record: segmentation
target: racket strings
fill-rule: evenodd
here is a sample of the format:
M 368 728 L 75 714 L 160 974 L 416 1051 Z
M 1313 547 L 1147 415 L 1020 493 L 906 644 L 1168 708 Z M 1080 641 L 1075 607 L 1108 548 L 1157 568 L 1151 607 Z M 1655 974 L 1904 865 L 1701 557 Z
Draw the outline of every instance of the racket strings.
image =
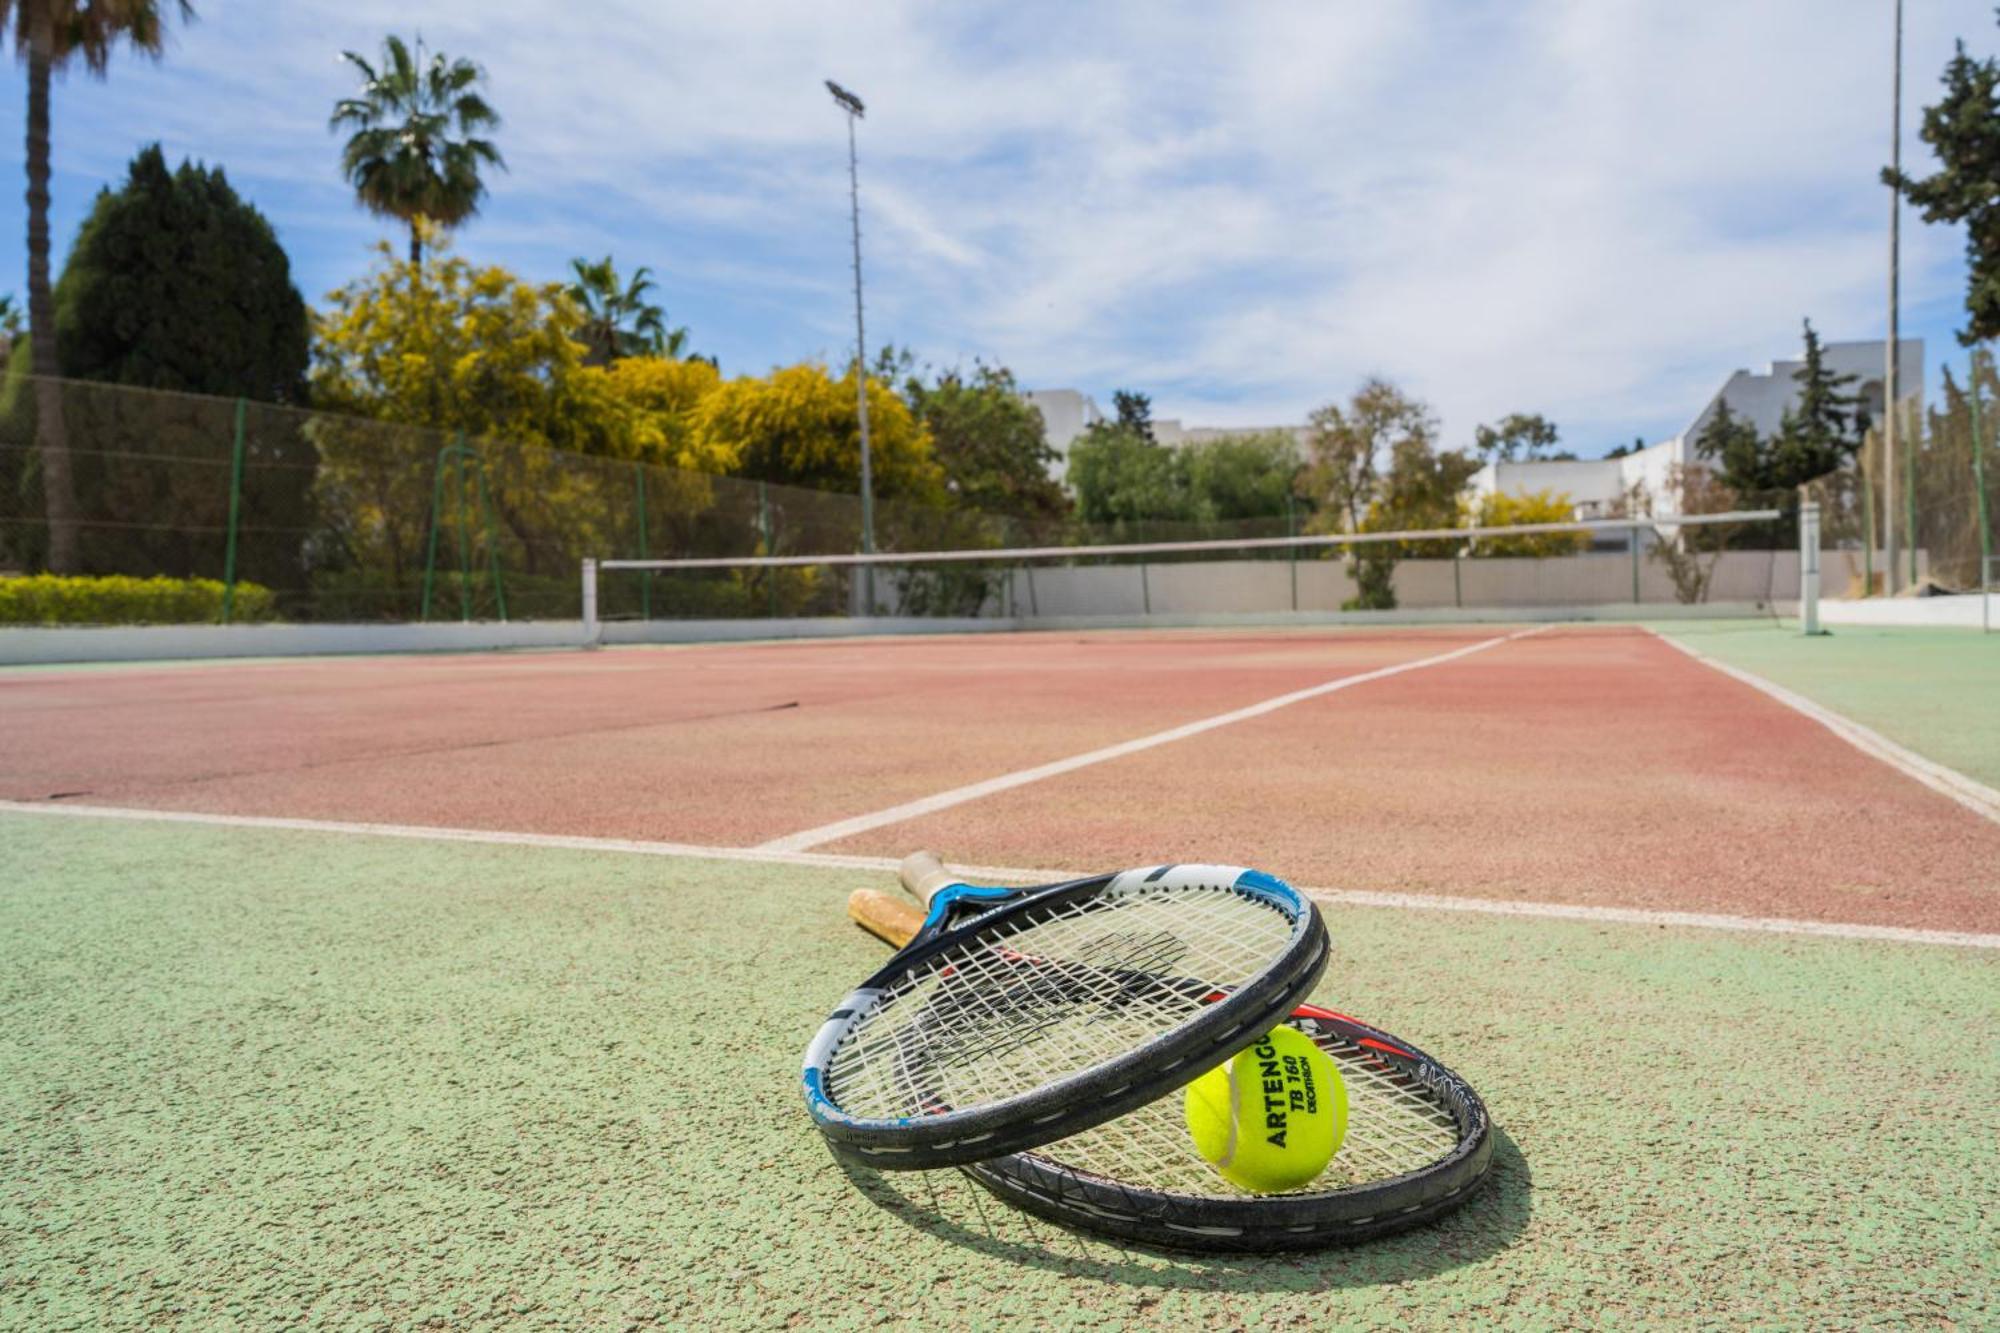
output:
M 1309 1034 L 1338 1065 L 1348 1096 L 1348 1130 L 1342 1145 L 1324 1174 L 1287 1194 L 1311 1195 L 1385 1180 L 1430 1168 L 1454 1151 L 1461 1141 L 1458 1118 L 1447 1103 L 1406 1068 L 1345 1037 L 1323 1031 Z M 1123 1117 L 1035 1151 L 1033 1155 L 1058 1171 L 1094 1177 L 1137 1191 L 1205 1197 L 1256 1197 L 1228 1181 L 1195 1151 L 1185 1122 L 1182 1095 L 1172 1094 Z
M 1269 903 L 1219 883 L 1100 895 L 999 923 L 899 978 L 847 1035 L 828 1064 L 832 1100 L 853 1115 L 876 1117 L 911 1117 L 982 1106 L 1016 1097 L 1131 1052 L 1192 1019 L 1216 991 L 1237 987 L 1257 977 L 1285 950 L 1297 925 L 1292 917 Z

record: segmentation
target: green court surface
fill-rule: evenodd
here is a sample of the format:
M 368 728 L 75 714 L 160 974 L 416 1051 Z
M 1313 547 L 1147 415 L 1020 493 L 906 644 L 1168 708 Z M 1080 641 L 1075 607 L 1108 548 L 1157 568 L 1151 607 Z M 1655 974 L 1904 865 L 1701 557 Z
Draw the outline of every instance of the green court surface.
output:
M 1990 1326 L 2000 1315 L 1991 1208 L 2000 1191 L 1994 1107 L 2000 1104 L 2000 960 L 1982 950 L 1479 916 L 1332 909 L 1336 956 L 1321 997 L 1429 1047 L 1480 1087 L 1504 1132 L 1488 1191 L 1440 1225 L 1360 1248 L 1292 1258 L 1224 1260 L 1116 1248 L 1021 1218 L 953 1174 L 848 1178 L 825 1153 L 799 1102 L 796 1059 L 824 1012 L 882 953 L 844 918 L 846 890 L 888 877 L 862 872 L 279 831 L 0 814 L 0 975 L 8 1016 L 0 1046 L 0 1325 L 23 1328 L 190 1327 L 1182 1327 L 1710 1322 Z
M 1833 626 L 1828 634 L 1808 638 L 1798 632 L 1795 621 L 1662 622 L 1655 628 L 1711 657 L 1760 676 L 1861 723 L 1923 755 L 1989 785 L 2000 786 L 2000 634 L 1982 634 L 1974 630 Z

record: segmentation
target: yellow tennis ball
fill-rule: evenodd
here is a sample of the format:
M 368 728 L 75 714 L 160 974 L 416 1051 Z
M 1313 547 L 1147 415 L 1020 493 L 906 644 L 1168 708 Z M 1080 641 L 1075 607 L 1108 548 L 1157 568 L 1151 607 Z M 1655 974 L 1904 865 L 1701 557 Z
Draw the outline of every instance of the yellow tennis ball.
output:
M 1321 1174 L 1344 1139 L 1348 1112 L 1344 1085 L 1332 1060 L 1302 1032 L 1283 1025 L 1186 1087 L 1185 1120 L 1197 1150 L 1231 1182 L 1248 1191 L 1266 1193 L 1298 1188 Z

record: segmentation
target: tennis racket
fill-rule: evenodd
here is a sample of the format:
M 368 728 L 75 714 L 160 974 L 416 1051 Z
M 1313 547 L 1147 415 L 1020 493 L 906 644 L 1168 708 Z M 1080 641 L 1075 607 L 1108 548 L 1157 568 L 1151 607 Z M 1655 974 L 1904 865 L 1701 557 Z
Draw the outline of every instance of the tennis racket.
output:
M 1183 865 L 1142 868 L 1029 889 L 942 885 L 927 898 L 928 912 L 905 947 L 830 1014 L 805 1052 L 802 1080 L 808 1111 L 834 1151 L 882 1170 L 958 1166 L 1052 1141 L 1111 1119 L 1173 1090 L 1251 1044 L 1310 992 L 1326 963 L 1325 925 L 1312 904 L 1273 876 L 1234 867 Z
M 1297 1191 L 1251 1195 L 1227 1181 L 1196 1153 L 1184 1122 L 1181 1097 L 1170 1095 L 1112 1121 L 1045 1147 L 980 1161 L 965 1170 L 1000 1198 L 1056 1222 L 1151 1245 L 1250 1253 L 1355 1243 L 1426 1221 L 1458 1207 L 1473 1195 L 1488 1172 L 1492 1153 L 1491 1123 L 1480 1097 L 1465 1080 L 1408 1042 L 1343 1013 L 1303 1003 L 1286 1020 L 1332 1057 L 1346 1086 L 1350 1118 L 1345 1141 L 1325 1173 Z M 860 889 L 849 898 L 850 917 L 892 946 L 900 947 L 921 924 L 922 914 L 902 898 Z M 935 857 L 920 852 L 904 862 L 904 885 L 926 901 L 952 883 Z

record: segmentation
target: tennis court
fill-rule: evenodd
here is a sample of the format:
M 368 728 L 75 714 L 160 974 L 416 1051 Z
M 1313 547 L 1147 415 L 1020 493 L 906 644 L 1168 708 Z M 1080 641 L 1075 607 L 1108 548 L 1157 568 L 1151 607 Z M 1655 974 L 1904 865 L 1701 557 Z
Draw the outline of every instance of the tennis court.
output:
M 1711 623 L 1318 627 L 944 635 L 518 653 L 17 669 L 0 674 L 0 915 L 11 1022 L 0 1053 L 8 1119 L 0 1321 L 23 1327 L 290 1319 L 428 1326 L 1282 1325 L 1695 1321 L 1727 1312 L 1802 1322 L 1979 1325 L 1995 1318 L 1991 1213 L 2000 1026 L 2000 661 L 1987 638 L 1857 633 L 1810 643 L 1774 620 Z M 796 1059 L 826 1007 L 883 956 L 844 916 L 848 889 L 893 886 L 893 860 L 918 845 L 1016 878 L 1190 859 L 1262 866 L 1319 895 L 1335 944 L 1320 998 L 1422 1042 L 1479 1087 L 1501 1130 L 1492 1179 L 1474 1201 L 1437 1224 L 1357 1248 L 1278 1258 L 1206 1259 L 1094 1241 L 1010 1211 L 955 1174 L 845 1175 L 798 1106 Z

